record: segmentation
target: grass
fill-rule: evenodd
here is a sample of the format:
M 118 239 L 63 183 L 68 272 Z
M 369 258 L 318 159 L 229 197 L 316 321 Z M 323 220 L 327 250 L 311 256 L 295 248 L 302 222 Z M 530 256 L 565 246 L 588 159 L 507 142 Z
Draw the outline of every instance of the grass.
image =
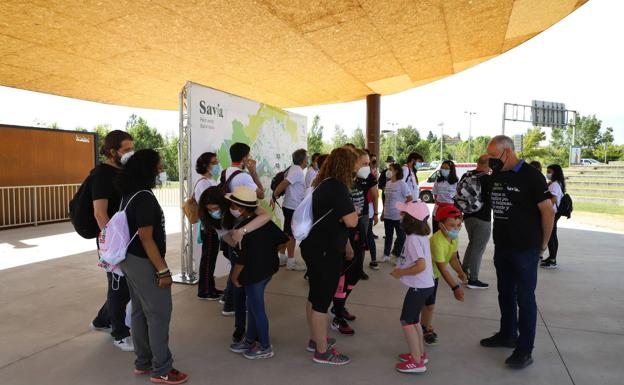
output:
M 618 206 L 601 204 L 583 203 L 574 203 L 574 211 L 583 212 L 597 213 L 602 214 L 619 215 L 624 216 L 624 206 Z

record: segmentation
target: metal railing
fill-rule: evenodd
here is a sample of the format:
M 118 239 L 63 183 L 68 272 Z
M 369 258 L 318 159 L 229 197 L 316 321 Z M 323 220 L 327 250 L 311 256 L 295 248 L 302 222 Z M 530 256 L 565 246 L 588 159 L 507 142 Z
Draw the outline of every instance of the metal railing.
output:
M 26 225 L 36 225 L 44 223 L 63 221 L 69 219 L 68 204 L 73 197 L 80 186 L 79 184 L 61 184 L 55 185 L 15 186 L 0 187 L 0 228 L 12 227 Z
M 69 203 L 79 188 L 81 184 L 60 184 L 54 185 L 12 186 L 0 187 L 0 229 L 5 228 L 56 222 L 69 220 Z M 163 188 L 157 188 L 153 191 L 161 206 L 172 207 L 180 207 L 179 188 L 163 186 Z

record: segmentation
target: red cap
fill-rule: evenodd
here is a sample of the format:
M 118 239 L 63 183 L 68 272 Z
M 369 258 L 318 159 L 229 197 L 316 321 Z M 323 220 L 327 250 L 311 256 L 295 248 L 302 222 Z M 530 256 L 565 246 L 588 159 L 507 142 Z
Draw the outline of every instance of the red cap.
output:
M 449 205 L 447 206 L 438 207 L 438 208 L 436 212 L 436 221 L 440 222 L 448 218 L 450 218 L 461 217 L 462 215 L 461 211 L 454 206 L 453 205 Z

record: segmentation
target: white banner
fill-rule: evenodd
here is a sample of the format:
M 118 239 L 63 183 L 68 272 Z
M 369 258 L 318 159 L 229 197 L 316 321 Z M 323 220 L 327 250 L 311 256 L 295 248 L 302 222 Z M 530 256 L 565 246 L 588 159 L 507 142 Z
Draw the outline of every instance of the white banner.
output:
M 292 164 L 292 154 L 296 149 L 307 148 L 307 118 L 284 110 L 193 83 L 188 83 L 187 94 L 187 103 L 189 116 L 191 155 L 190 160 L 193 185 L 200 176 L 195 171 L 195 160 L 203 153 L 208 151 L 216 153 L 222 170 L 230 166 L 229 147 L 236 142 L 242 142 L 251 146 L 251 157 L 257 161 L 257 171 L 266 193 L 262 206 L 270 211 L 268 200 L 271 196 L 270 183 L 274 175 Z M 194 271 L 198 270 L 202 247 L 197 242 L 197 226 L 193 230 L 193 246 Z M 226 267 L 222 258 L 217 265 L 217 275 L 224 275 Z M 274 219 L 280 228 L 283 220 L 281 210 L 277 209 Z

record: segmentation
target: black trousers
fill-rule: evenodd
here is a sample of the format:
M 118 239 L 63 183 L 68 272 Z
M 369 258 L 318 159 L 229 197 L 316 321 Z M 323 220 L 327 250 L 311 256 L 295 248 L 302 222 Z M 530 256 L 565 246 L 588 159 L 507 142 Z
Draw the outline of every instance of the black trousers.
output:
M 126 307 L 130 299 L 130 295 L 128 285 L 125 277 L 114 275 L 113 278 L 113 273 L 107 272 L 108 285 L 107 292 L 107 300 L 101 308 L 93 322 L 94 326 L 99 327 L 104 327 L 111 326 L 112 330 L 111 334 L 116 341 L 130 336 L 130 329 L 125 325 Z
M 343 268 L 338 287 L 333 302 L 334 314 L 339 317 L 345 309 L 346 300 L 355 286 L 361 278 L 363 270 L 365 245 L 367 241 L 366 236 L 368 229 L 368 217 L 364 216 L 359 219 L 358 226 L 354 229 L 349 231 L 349 240 L 354 252 L 354 258 L 350 261 L 345 260 L 343 264 Z
M 556 214 L 551 235 L 551 236 L 548 243 L 549 259 L 555 261 L 556 261 L 558 250 L 559 243 L 558 242 L 557 229 L 557 225 L 559 218 L 560 220 L 561 215 L 557 214 Z
M 201 232 L 202 246 L 202 254 L 199 269 L 198 296 L 202 297 L 206 297 L 214 293 L 215 287 L 215 280 L 214 275 L 220 246 L 218 236 L 215 230 L 209 227 Z

